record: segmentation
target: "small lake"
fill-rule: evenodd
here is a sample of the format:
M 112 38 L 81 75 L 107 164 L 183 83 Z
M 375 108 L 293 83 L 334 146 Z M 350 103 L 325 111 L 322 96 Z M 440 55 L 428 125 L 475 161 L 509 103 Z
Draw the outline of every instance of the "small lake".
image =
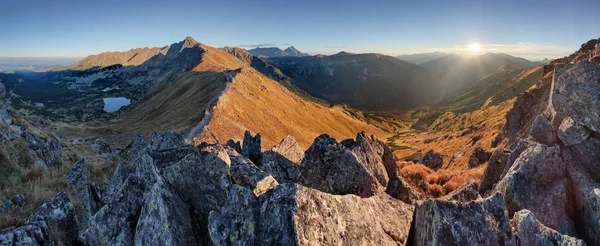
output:
M 130 99 L 123 97 L 118 97 L 114 98 L 104 98 L 104 111 L 109 113 L 118 111 L 121 107 L 129 105 L 131 103 Z

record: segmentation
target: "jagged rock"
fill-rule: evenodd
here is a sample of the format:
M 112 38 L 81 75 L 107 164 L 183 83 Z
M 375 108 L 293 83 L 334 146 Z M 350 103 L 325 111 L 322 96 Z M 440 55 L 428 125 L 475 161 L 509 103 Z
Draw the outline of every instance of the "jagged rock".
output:
M 526 210 L 521 210 L 514 214 L 514 219 L 516 226 L 516 231 L 519 237 L 519 242 L 521 246 L 553 245 L 576 246 L 582 246 L 586 245 L 583 241 L 566 235 L 563 235 L 554 230 L 547 227 L 540 223 L 530 211 Z
M 389 179 L 388 185 L 385 192 L 391 196 L 404 202 L 410 204 L 415 204 L 417 200 L 421 200 L 423 198 L 421 194 L 416 191 L 401 177 L 398 175 L 393 177 Z
M 562 122 L 557 132 L 558 136 L 564 145 L 571 146 L 576 145 L 586 140 L 589 136 L 589 132 L 582 126 L 574 122 L 571 117 L 566 117 Z
M 256 166 L 248 159 L 240 155 L 235 156 L 230 156 L 231 162 L 230 175 L 233 181 L 237 184 L 251 189 L 256 196 L 259 196 L 279 185 L 279 184 L 275 178 L 267 173 L 262 171 Z
M 244 136 L 241 154 L 246 157 L 250 159 L 253 163 L 260 163 L 261 155 L 261 138 L 260 133 L 257 133 L 253 138 L 252 136 L 250 132 L 251 131 L 246 130 L 244 134 Z
M 62 147 L 60 143 L 54 140 L 51 140 L 47 142 L 44 142 L 40 140 L 34 135 L 24 130 L 21 135 L 25 139 L 28 144 L 31 151 L 34 156 L 34 158 L 37 157 L 41 160 L 43 165 L 50 166 L 62 160 Z
M 357 134 L 355 141 L 351 139 L 344 145 L 354 154 L 362 165 L 378 182 L 381 186 L 386 187 L 389 179 L 388 173 L 388 169 L 394 169 L 389 171 L 397 175 L 397 168 L 393 159 L 383 160 L 384 157 L 389 158 L 393 156 L 385 144 L 379 141 L 373 136 L 367 137 L 364 131 Z
M 513 214 L 523 209 L 531 210 L 543 224 L 564 234 L 573 235 L 575 231 L 574 224 L 569 215 L 570 211 L 569 198 L 566 175 L 566 165 L 560 154 L 560 149 L 558 146 L 550 147 L 538 143 L 534 143 L 522 152 L 508 172 L 496 186 L 495 191 L 501 192 L 504 196 L 509 214 Z
M 125 182 L 112 202 L 102 207 L 90 220 L 90 224 L 83 236 L 84 242 L 88 245 L 132 245 L 134 241 L 134 230 L 137 224 L 140 215 L 145 189 L 145 183 L 138 177 L 134 176 L 130 176 Z
M 252 192 L 242 187 L 232 190 L 227 204 L 218 213 L 214 212 L 211 216 L 211 237 L 216 245 L 307 245 L 318 242 L 324 245 L 395 245 L 402 244 L 405 240 L 408 232 L 412 207 L 401 201 L 395 199 L 384 193 L 368 198 L 361 198 L 355 195 L 338 196 L 325 193 L 298 185 L 287 183 L 281 185 L 257 198 L 253 196 Z
M 22 213 L 25 200 L 25 196 L 22 194 L 17 194 L 12 197 L 12 198 L 5 201 L 4 201 L 2 206 L 3 208 L 4 213 L 8 214 L 13 212 L 13 211 L 17 213 Z
M 135 235 L 135 245 L 195 245 L 188 208 L 178 195 L 171 193 L 162 182 L 157 182 L 145 196 L 146 196 L 137 225 Z
M 112 176 L 109 180 L 105 181 L 104 188 L 104 192 L 102 196 L 102 200 L 104 204 L 108 204 L 112 202 L 116 197 L 119 191 L 129 176 L 133 175 L 133 171 L 128 167 L 122 163 L 119 163 Z
M 518 157 L 520 156 L 523 151 L 527 150 L 530 146 L 535 145 L 536 145 L 536 143 L 528 139 L 519 139 L 511 148 L 511 152 L 509 156 L 508 161 L 501 176 L 502 177 L 504 177 L 508 172 L 515 162 Z
M 0 80 L 0 99 L 4 99 L 6 96 L 6 88 L 4 84 L 4 82 L 3 84 Z
M 453 201 L 463 202 L 464 203 L 476 200 L 481 198 L 481 197 L 478 191 L 479 189 L 478 183 L 477 181 L 472 179 L 473 180 L 468 181 L 455 190 L 445 196 L 438 198 L 442 200 Z
M 574 217 L 580 230 L 578 236 L 585 240 L 589 245 L 600 245 L 600 213 L 597 212 L 600 211 L 600 184 L 593 180 L 585 167 L 571 157 L 572 154 L 568 150 L 563 150 L 562 154 L 571 165 L 567 165 L 568 177 L 571 182 L 571 188 L 570 193 Z
M 503 172 L 508 162 L 510 154 L 502 150 L 495 150 L 492 154 L 489 160 L 485 170 L 480 180 L 479 185 L 479 192 L 481 195 L 485 195 L 487 191 L 493 189 L 494 185 L 501 180 Z
M 238 141 L 234 141 L 233 139 L 229 139 L 226 143 L 225 146 L 231 147 L 233 149 L 237 152 L 240 153 L 242 152 L 241 143 Z
M 490 157 L 490 153 L 481 147 L 476 147 L 473 151 L 469 159 L 469 160 L 468 164 L 469 168 L 474 168 L 488 161 Z
M 270 150 L 264 152 L 261 161 L 261 168 L 268 173 L 270 173 L 278 182 L 296 182 L 300 174 L 300 164 L 304 156 L 304 152 L 292 136 L 286 136 L 281 142 Z
M 325 134 L 316 138 L 314 142 L 305 153 L 301 166 L 301 173 L 299 181 L 303 185 L 329 193 L 342 195 L 347 194 L 355 194 L 364 197 L 369 197 L 383 191 L 383 187 L 378 180 L 369 170 L 367 166 L 374 163 L 362 163 L 352 151 L 345 147 L 334 139 Z
M 149 190 L 157 180 L 160 175 L 157 167 L 151 154 L 153 153 L 151 146 L 147 143 L 145 141 L 142 135 L 139 135 L 133 138 L 135 139 L 129 145 L 126 149 L 126 155 L 129 165 L 133 167 L 135 175 L 141 179 L 146 187 L 145 190 Z
M 252 191 L 244 187 L 236 185 L 231 185 L 227 194 L 227 200 L 221 209 L 217 211 L 212 211 L 209 216 L 209 233 L 211 241 L 216 245 L 254 245 L 257 236 L 260 236 L 258 218 L 257 219 L 258 207 L 258 199 Z
M 181 135 L 176 133 L 172 130 L 168 129 L 170 130 L 166 130 L 164 134 L 159 134 L 161 133 L 154 132 L 151 137 L 151 142 L 152 150 L 157 151 L 161 151 L 172 150 L 180 148 L 186 145 L 186 139 Z
M 82 214 L 81 216 L 83 228 L 87 227 L 90 219 L 100 208 L 102 206 L 100 197 L 98 197 L 97 192 L 93 192 L 92 187 L 88 180 L 87 173 L 86 163 L 85 158 L 76 163 L 66 176 L 68 182 L 74 192 L 79 198 L 81 204 Z
M 584 165 L 589 173 L 596 181 L 600 182 L 600 140 L 596 138 L 590 138 L 583 142 L 572 147 L 573 152 L 575 157 L 580 163 Z
M 409 235 L 407 245 L 514 245 L 518 245 L 509 223 L 509 218 L 501 194 L 496 193 L 495 195 L 489 198 L 463 203 L 459 202 L 434 199 L 417 203 L 415 210 Z
M 554 136 L 553 138 L 554 133 L 550 122 L 546 116 L 540 113 L 539 115 L 535 117 L 529 133 L 531 137 L 541 143 L 545 144 L 549 146 L 554 143 Z
M 600 115 L 596 112 L 600 112 L 600 100 L 597 99 L 600 94 L 600 85 L 597 81 L 600 76 L 600 69 L 586 60 L 578 63 L 558 77 L 554 83 L 554 90 L 551 98 L 553 107 L 559 115 L 570 116 L 575 122 L 585 126 L 593 131 L 600 132 Z
M 443 163 L 443 158 L 441 154 L 433 151 L 434 150 L 429 150 L 423 157 L 422 163 L 426 166 L 432 169 L 437 171 L 438 170 L 442 167 Z
M 23 226 L 9 230 L 0 232 L 0 245 L 52 245 L 56 242 L 60 242 L 67 245 L 77 244 L 77 224 L 74 215 L 73 205 L 65 192 L 61 191 L 39 207 L 35 212 L 31 214 L 25 222 Z

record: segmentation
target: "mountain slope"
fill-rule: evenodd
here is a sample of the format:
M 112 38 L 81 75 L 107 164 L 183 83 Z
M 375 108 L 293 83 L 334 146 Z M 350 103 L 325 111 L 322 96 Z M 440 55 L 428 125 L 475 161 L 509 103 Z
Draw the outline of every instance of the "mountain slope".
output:
M 441 52 L 431 52 L 429 53 L 422 53 L 403 55 L 395 56 L 395 58 L 412 63 L 418 65 L 422 64 L 426 62 L 438 59 L 449 55 L 449 54 Z
M 309 54 L 303 53 L 298 50 L 293 46 L 291 46 L 282 51 L 280 48 L 276 47 L 260 47 L 248 50 L 247 51 L 254 56 L 262 58 L 277 57 L 289 57 L 287 56 L 298 57 L 309 56 Z
M 378 54 L 350 54 L 342 52 L 336 55 L 328 56 L 294 57 L 279 57 L 266 59 L 267 62 L 277 67 L 285 74 L 293 79 L 295 85 L 312 95 L 334 103 L 343 103 L 356 108 L 367 110 L 391 110 L 404 109 L 419 106 L 437 99 L 435 84 L 437 79 L 426 70 L 416 65 L 396 59 L 392 57 Z

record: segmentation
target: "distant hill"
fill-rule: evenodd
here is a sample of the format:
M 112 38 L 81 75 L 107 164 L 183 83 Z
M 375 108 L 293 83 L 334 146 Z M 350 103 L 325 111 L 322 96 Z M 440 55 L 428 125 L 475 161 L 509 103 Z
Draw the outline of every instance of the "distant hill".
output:
M 395 58 L 412 63 L 418 65 L 422 64 L 429 61 L 438 59 L 443 57 L 449 55 L 448 53 L 438 52 L 432 52 L 428 53 L 422 53 L 403 55 L 396 56 Z
M 298 50 L 293 46 L 291 46 L 282 51 L 280 48 L 274 47 L 261 47 L 248 50 L 249 53 L 254 56 L 262 58 L 277 57 L 289 57 L 287 56 L 297 57 L 310 56 L 309 54 L 305 53 L 303 53 Z
M 350 54 L 343 51 L 335 55 L 327 56 L 293 57 L 281 57 L 267 58 L 266 61 L 280 69 L 283 73 L 294 80 L 294 84 L 312 95 L 334 103 L 343 103 L 356 108 L 367 110 L 390 110 L 405 109 L 420 106 L 434 101 L 439 97 L 436 93 L 437 89 L 435 85 L 438 79 L 428 71 L 416 65 L 389 56 L 378 54 Z

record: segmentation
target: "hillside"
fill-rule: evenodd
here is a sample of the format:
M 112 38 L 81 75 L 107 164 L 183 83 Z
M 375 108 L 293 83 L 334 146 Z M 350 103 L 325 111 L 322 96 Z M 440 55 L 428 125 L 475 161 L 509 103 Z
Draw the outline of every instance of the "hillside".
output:
M 432 52 L 428 53 L 421 53 L 411 54 L 401 55 L 395 56 L 395 58 L 412 63 L 418 65 L 434 60 L 450 55 L 446 53 L 442 52 Z
M 269 58 L 265 60 L 278 68 L 286 75 L 292 78 L 295 85 L 316 97 L 335 103 L 342 103 L 363 110 L 391 110 L 404 109 L 423 105 L 436 100 L 437 96 L 435 88 L 437 78 L 426 70 L 416 65 L 396 59 L 392 57 L 378 54 L 350 54 L 342 52 L 336 55 L 326 56 L 296 57 L 287 57 Z

